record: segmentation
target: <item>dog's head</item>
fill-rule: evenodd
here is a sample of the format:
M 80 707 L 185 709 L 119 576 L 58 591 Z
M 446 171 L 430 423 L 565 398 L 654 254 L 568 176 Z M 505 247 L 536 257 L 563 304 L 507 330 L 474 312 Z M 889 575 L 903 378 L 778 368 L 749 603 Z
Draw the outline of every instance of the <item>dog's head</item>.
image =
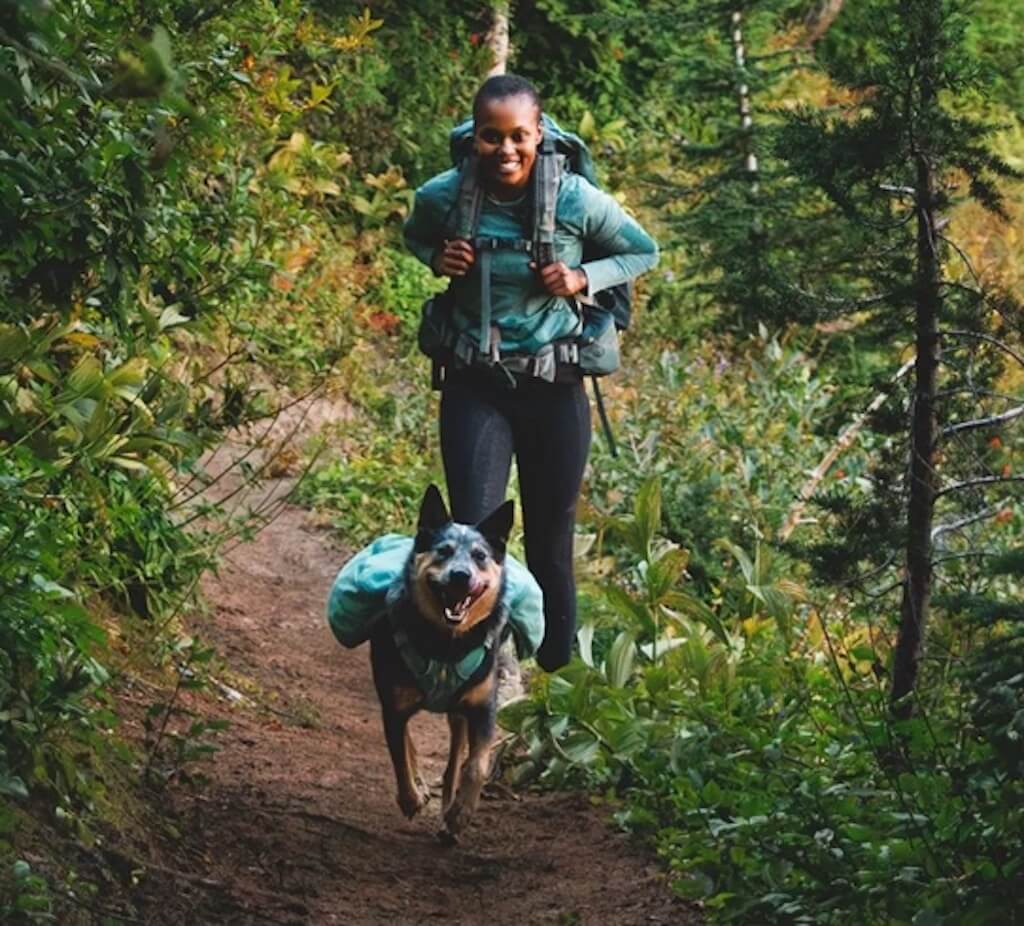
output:
M 414 547 L 412 569 L 413 594 L 420 612 L 451 633 L 463 633 L 487 618 L 493 612 L 501 591 L 506 547 L 513 520 L 514 502 L 507 501 L 476 525 L 459 524 L 453 521 L 436 486 L 430 484 L 422 501 Z

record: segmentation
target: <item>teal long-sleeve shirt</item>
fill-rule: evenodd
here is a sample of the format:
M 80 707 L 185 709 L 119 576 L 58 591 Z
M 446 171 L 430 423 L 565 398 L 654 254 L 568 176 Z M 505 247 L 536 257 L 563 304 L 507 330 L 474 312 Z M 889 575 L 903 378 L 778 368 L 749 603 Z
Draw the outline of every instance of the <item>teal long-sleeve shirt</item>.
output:
M 631 279 L 652 268 L 658 260 L 657 244 L 612 198 L 579 175 L 566 171 L 561 178 L 556 205 L 555 258 L 572 268 L 581 267 L 588 277 L 587 296 Z M 501 352 L 534 352 L 553 340 L 575 336 L 581 333 L 581 322 L 573 300 L 547 294 L 536 272 L 528 267 L 532 257 L 523 251 L 502 248 L 493 253 L 491 265 L 491 293 L 492 321 L 501 330 Z M 417 190 L 413 209 L 404 226 L 404 239 L 413 253 L 428 266 L 450 231 L 459 189 L 459 172 L 453 168 L 431 179 Z M 485 195 L 477 232 L 480 237 L 511 239 L 532 239 L 532 227 L 528 227 L 530 203 L 528 194 L 518 201 L 502 202 Z M 454 324 L 461 331 L 478 331 L 480 315 L 480 256 L 466 275 L 454 281 L 455 301 Z M 607 256 L 583 262 L 583 249 L 586 242 Z

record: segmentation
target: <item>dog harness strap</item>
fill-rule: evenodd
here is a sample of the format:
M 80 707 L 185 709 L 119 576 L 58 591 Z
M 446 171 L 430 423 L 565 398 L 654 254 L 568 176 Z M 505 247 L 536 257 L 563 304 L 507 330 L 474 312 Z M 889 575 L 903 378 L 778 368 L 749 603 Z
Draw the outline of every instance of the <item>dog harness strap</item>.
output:
M 471 679 L 483 663 L 489 651 L 500 644 L 503 632 L 508 626 L 508 614 L 504 611 L 480 646 L 473 649 L 459 660 L 452 662 L 427 658 L 417 651 L 403 628 L 394 626 L 392 636 L 405 664 L 413 676 L 416 684 L 424 696 L 424 708 L 433 712 L 446 712 L 451 706 L 456 695 Z
M 471 678 L 483 662 L 490 646 L 490 641 L 472 650 L 458 662 L 448 662 L 425 657 L 416 650 L 403 629 L 394 629 L 393 638 L 405 664 L 413 676 L 416 684 L 424 696 L 424 708 L 433 712 L 446 712 L 458 692 Z

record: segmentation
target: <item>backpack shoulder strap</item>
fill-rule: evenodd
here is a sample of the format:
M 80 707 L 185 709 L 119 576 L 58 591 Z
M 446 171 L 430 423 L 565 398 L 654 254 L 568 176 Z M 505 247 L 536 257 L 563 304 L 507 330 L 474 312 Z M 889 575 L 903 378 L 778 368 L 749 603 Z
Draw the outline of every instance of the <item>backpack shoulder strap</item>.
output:
M 534 168 L 533 213 L 533 240 L 534 258 L 540 268 L 555 261 L 554 242 L 557 197 L 565 157 L 557 152 L 553 132 L 545 131 L 540 144 Z
M 453 233 L 454 237 L 461 238 L 470 241 L 475 237 L 480 217 L 483 200 L 483 189 L 479 182 L 478 157 L 474 152 L 464 159 L 460 168 L 460 179 L 457 197 Z

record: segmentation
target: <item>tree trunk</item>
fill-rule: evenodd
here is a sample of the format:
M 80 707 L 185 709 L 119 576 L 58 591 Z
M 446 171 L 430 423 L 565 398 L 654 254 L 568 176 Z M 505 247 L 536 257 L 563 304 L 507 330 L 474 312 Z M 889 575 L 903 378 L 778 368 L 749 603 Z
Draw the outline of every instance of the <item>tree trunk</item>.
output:
M 806 16 L 804 22 L 806 29 L 806 43 L 811 45 L 825 35 L 841 11 L 844 0 L 821 0 Z
M 935 200 L 935 180 L 929 147 L 919 136 L 915 142 L 917 230 L 915 298 L 916 334 L 915 380 L 911 432 L 910 494 L 908 508 L 906 563 L 899 633 L 894 654 L 891 705 L 896 717 L 909 717 L 913 712 L 913 699 L 908 696 L 915 690 L 929 612 L 932 578 L 932 537 L 935 499 L 938 480 L 934 467 L 938 436 L 935 407 L 939 358 L 939 319 L 942 307 L 940 242 L 936 229 Z M 936 103 L 932 77 L 936 63 L 932 56 L 921 61 L 919 118 L 922 135 L 927 133 L 927 120 Z M 934 39 L 938 35 L 937 24 L 924 25 Z
M 748 177 L 755 189 L 758 181 L 758 159 L 753 150 L 752 135 L 753 129 L 749 87 L 746 80 L 746 67 L 745 52 L 742 29 L 742 12 L 734 11 L 731 17 L 732 28 L 731 33 L 737 77 L 737 103 L 743 137 L 744 161 Z
M 509 0 L 498 0 L 493 4 L 491 23 L 486 39 L 486 43 L 493 55 L 493 64 L 487 76 L 502 75 L 506 73 L 510 53 L 509 24 Z

